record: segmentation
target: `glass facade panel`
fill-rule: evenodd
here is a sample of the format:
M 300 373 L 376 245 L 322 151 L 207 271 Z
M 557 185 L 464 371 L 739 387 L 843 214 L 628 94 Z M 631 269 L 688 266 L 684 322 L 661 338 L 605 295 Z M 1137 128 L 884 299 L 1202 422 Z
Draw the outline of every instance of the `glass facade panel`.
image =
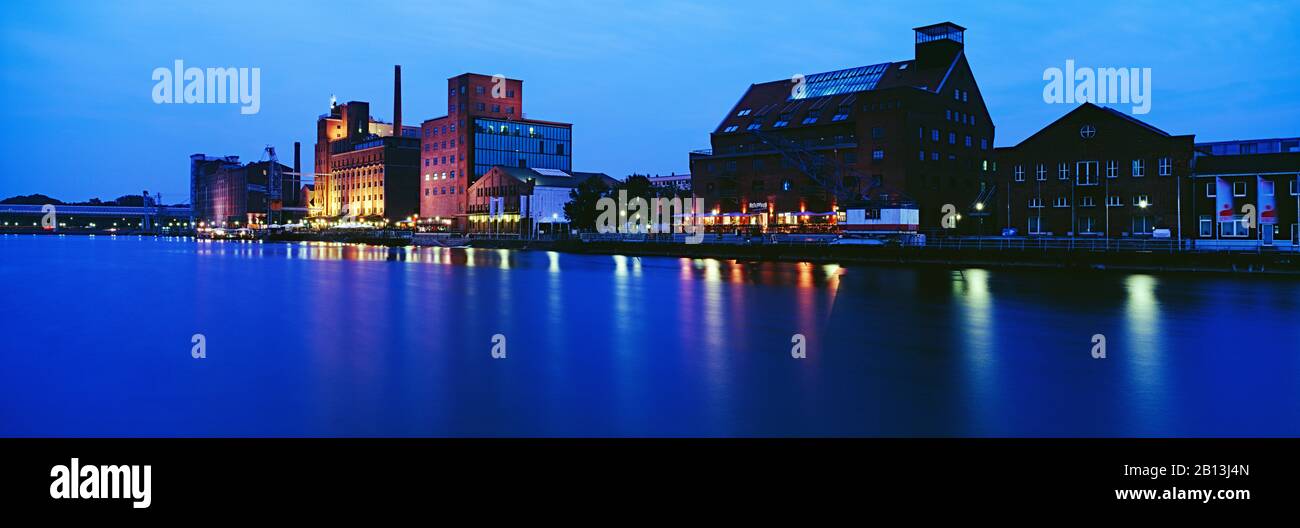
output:
M 479 118 L 474 120 L 474 177 L 483 176 L 494 166 L 541 168 L 571 171 L 571 130 L 566 127 Z

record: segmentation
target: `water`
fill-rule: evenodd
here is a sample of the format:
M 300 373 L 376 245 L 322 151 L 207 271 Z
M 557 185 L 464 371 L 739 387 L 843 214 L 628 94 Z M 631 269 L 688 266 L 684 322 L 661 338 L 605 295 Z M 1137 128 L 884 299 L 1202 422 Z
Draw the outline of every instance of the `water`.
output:
M 945 435 L 949 436 L 1297 436 L 1300 429 L 1300 280 L 1233 276 L 917 269 L 558 254 L 543 252 L 222 242 L 126 237 L 49 237 L 0 235 L 0 435 L 7 436 L 497 436 Z M 191 358 L 193 334 L 205 335 L 207 359 Z M 807 359 L 791 358 L 792 335 L 805 336 Z M 1107 358 L 1092 359 L 1094 333 L 1106 336 Z M 495 334 L 506 337 L 506 359 L 491 358 Z

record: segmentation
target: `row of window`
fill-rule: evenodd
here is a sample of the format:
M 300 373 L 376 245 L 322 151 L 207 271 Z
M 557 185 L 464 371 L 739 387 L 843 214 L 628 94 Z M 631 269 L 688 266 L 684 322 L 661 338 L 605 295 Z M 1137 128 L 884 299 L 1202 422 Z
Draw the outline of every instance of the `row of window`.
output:
M 442 148 L 440 149 L 454 148 L 456 143 L 455 138 L 450 140 L 445 140 L 441 142 L 440 147 L 438 142 L 426 143 L 424 145 L 424 152 L 430 152 L 432 148 Z
M 446 195 L 448 194 L 453 195 L 457 194 L 457 187 L 453 186 L 447 187 L 426 187 L 424 190 L 424 196 L 439 195 Z
M 947 135 L 947 141 L 949 145 L 956 145 L 958 141 L 958 134 L 954 131 L 949 131 Z M 941 132 L 939 129 L 931 129 L 930 136 L 932 142 L 940 142 Z M 973 137 L 970 135 L 964 135 L 964 146 L 968 148 L 973 147 Z M 980 150 L 988 150 L 988 142 L 987 138 L 980 138 Z M 924 139 L 926 130 L 923 126 L 918 129 L 918 139 Z
M 945 120 L 952 121 L 967 125 L 976 125 L 976 117 L 973 115 L 959 111 L 955 111 L 950 109 L 945 109 L 946 115 Z
M 428 181 L 442 179 L 456 179 L 456 171 L 452 171 L 439 173 L 426 173 L 423 180 Z
M 1077 217 L 1074 222 L 1074 227 L 1080 234 L 1100 234 L 1103 227 L 1103 222 L 1099 222 L 1096 217 L 1086 215 Z M 1135 235 L 1151 235 L 1154 229 L 1153 217 L 1146 215 L 1132 216 L 1130 221 L 1131 233 Z M 1047 230 L 1047 219 L 1040 216 L 1028 216 L 1027 221 L 1028 232 L 1033 235 L 1050 234 Z
M 1141 194 L 1132 196 L 1131 202 L 1133 206 L 1143 208 L 1153 206 L 1149 196 L 1150 195 Z M 1120 195 L 1110 195 L 1106 197 L 1106 207 L 1122 207 L 1123 203 Z M 1057 208 L 1067 208 L 1071 206 L 1069 197 L 1059 196 L 1054 199 L 1052 207 Z M 1028 207 L 1032 209 L 1037 209 L 1044 208 L 1044 202 L 1042 198 L 1037 197 L 1028 199 Z M 1079 207 L 1096 207 L 1095 198 L 1091 196 L 1083 196 L 1080 199 Z
M 440 134 L 454 133 L 456 129 L 456 124 L 453 123 L 449 125 L 444 125 L 440 127 L 436 126 L 424 129 L 424 137 L 426 138 L 431 137 L 431 135 L 435 136 Z
M 434 156 L 429 158 L 425 158 L 423 166 L 428 167 L 431 165 L 448 164 L 452 164 L 456 163 L 456 154 L 452 154 L 448 156 Z
M 1097 173 L 1098 161 L 1081 161 L 1076 163 L 1077 179 L 1077 185 L 1099 185 Z M 1131 163 L 1130 175 L 1136 178 L 1146 176 L 1146 160 L 1140 159 L 1134 159 Z M 1160 157 L 1158 161 L 1158 175 L 1163 176 L 1172 176 L 1172 160 L 1168 157 Z M 1107 178 L 1117 178 L 1119 175 L 1118 160 L 1107 160 L 1105 169 Z M 1070 165 L 1066 162 L 1060 162 L 1057 166 L 1057 176 L 1059 180 L 1068 180 L 1070 176 Z M 1044 163 L 1035 164 L 1035 176 L 1037 181 L 1047 181 L 1047 168 Z M 1025 182 L 1025 165 L 1018 164 L 1013 167 L 1013 177 L 1016 182 Z
M 1236 181 L 1232 183 L 1232 191 L 1234 197 L 1243 197 L 1247 195 L 1247 181 Z M 1211 198 L 1217 197 L 1217 185 L 1212 182 L 1205 185 L 1205 196 Z M 1293 178 L 1288 181 L 1289 185 L 1289 194 L 1294 196 L 1298 194 L 1297 181 Z M 1260 186 L 1267 191 L 1265 196 L 1274 196 L 1272 187 L 1264 186 Z
M 486 88 L 481 85 L 474 85 L 476 95 L 484 95 L 486 92 Z M 508 89 L 504 92 L 506 93 L 505 98 L 515 98 L 515 91 L 512 89 Z M 449 95 L 450 97 L 454 97 L 456 94 L 456 89 L 451 89 Z M 465 86 L 460 86 L 461 93 L 465 93 Z

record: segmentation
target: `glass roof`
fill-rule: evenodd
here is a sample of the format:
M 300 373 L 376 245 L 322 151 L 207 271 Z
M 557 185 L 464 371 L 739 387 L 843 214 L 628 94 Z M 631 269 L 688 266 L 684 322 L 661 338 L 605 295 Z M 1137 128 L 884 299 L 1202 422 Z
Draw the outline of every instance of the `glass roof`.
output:
M 813 98 L 841 94 L 873 90 L 891 63 L 873 65 L 808 75 L 805 79 L 805 89 L 801 97 L 791 96 L 787 100 Z

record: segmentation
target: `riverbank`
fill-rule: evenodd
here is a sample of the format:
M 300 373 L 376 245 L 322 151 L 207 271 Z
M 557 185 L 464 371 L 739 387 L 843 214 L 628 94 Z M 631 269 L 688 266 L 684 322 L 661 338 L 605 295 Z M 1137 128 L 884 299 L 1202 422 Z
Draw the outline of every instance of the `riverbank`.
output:
M 686 244 L 612 242 L 491 240 L 477 239 L 470 242 L 470 247 L 551 251 L 584 254 L 702 258 L 750 261 L 772 261 L 883 265 L 907 267 L 976 267 L 1010 269 L 1046 269 L 1111 270 L 1161 272 L 1234 273 L 1300 276 L 1300 255 L 1293 253 L 1270 252 L 1252 253 L 1207 251 L 1201 252 L 1175 252 L 1099 251 L 1056 249 L 1039 250 L 997 249 L 961 249 L 918 247 L 829 245 L 780 245 Z
M 391 247 L 403 247 L 412 245 L 553 251 L 576 254 L 651 256 L 675 258 L 708 258 L 745 261 L 803 262 L 908 267 L 977 267 L 995 269 L 1064 269 L 1090 271 L 1121 271 L 1242 274 L 1300 276 L 1300 254 L 1288 251 L 1268 251 L 1254 252 L 1153 250 L 1149 251 L 1105 251 L 1089 249 L 996 247 L 992 248 L 964 248 L 921 246 L 885 246 L 806 244 L 762 244 L 708 243 L 694 244 L 651 242 L 561 240 L 557 241 L 477 238 L 439 238 L 437 244 L 429 244 L 404 232 L 389 231 L 362 233 L 283 233 L 268 235 L 264 239 L 271 242 L 321 242 L 354 243 Z M 95 234 L 79 233 L 29 232 L 40 235 Z M 145 233 L 125 236 L 159 236 Z

